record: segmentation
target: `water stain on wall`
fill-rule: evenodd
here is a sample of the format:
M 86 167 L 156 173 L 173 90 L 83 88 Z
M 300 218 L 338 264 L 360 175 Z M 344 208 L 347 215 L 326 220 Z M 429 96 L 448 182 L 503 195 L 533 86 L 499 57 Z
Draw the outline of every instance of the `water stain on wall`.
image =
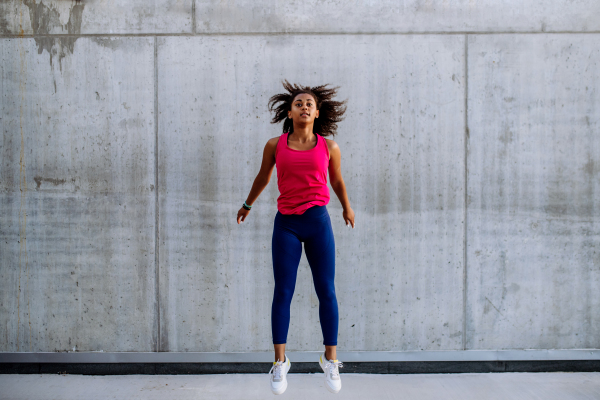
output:
M 510 144 L 514 139 L 514 134 L 510 129 L 506 128 L 504 132 L 499 138 L 500 141 L 506 145 Z
M 62 34 L 75 35 L 79 35 L 81 31 L 82 17 L 84 5 L 77 1 L 72 1 L 72 5 L 69 12 L 69 17 L 67 22 L 63 24 L 61 20 L 61 15 L 60 11 L 56 5 L 51 3 L 47 5 L 42 1 L 38 3 L 34 0 L 23 0 L 23 2 L 29 9 L 29 13 L 35 41 L 38 48 L 38 54 L 42 54 L 45 49 L 50 55 L 50 64 L 52 68 L 54 57 L 58 58 L 60 70 L 62 71 L 62 59 L 69 54 L 73 53 L 75 43 L 77 36 L 45 37 L 37 37 L 37 35 L 44 35 L 55 34 L 56 28 L 59 28 Z
M 66 183 L 66 179 L 48 178 L 46 178 L 37 176 L 33 178 L 37 185 L 36 189 L 39 189 L 42 183 L 43 182 L 47 182 L 51 183 L 56 186 Z
M 110 49 L 115 50 L 119 48 L 123 45 L 123 41 L 119 38 L 97 38 L 93 37 L 95 38 L 91 38 L 91 40 L 99 45 Z
M 592 177 L 597 175 L 600 171 L 600 169 L 598 165 L 597 164 L 599 163 L 594 163 L 594 159 L 588 153 L 588 161 L 582 168 L 584 172 L 588 175 Z
M 9 14 L 7 9 L 5 8 L 9 8 L 4 4 L 0 4 L 0 34 L 3 35 L 10 34 L 9 24 L 7 19 L 6 18 Z

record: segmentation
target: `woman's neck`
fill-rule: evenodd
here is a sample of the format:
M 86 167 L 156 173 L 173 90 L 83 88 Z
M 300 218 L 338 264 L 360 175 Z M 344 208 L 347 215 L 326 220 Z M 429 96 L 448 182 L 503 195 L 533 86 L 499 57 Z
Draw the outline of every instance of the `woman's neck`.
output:
M 312 139 L 314 135 L 313 130 L 313 124 L 312 124 L 300 127 L 294 126 L 294 129 L 293 134 L 296 139 L 303 143 L 307 141 Z

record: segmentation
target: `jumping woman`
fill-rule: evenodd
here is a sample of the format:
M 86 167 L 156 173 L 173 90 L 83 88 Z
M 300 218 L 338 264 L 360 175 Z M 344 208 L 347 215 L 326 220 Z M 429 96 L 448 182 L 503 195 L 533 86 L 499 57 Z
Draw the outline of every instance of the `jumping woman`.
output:
M 319 363 L 324 372 L 326 389 L 336 394 L 341 388 L 339 369 L 343 364 L 337 360 L 338 308 L 334 284 L 335 268 L 335 246 L 330 217 L 326 207 L 330 198 L 327 180 L 328 172 L 331 185 L 341 203 L 346 226 L 354 228 L 354 213 L 350 205 L 341 172 L 341 154 L 337 143 L 324 137 L 336 135 L 337 125 L 346 110 L 345 103 L 332 100 L 338 89 L 324 86 L 306 87 L 290 84 L 287 80 L 282 84 L 288 93 L 273 95 L 269 101 L 269 110 L 275 112 L 272 123 L 283 122 L 283 134 L 268 141 L 264 148 L 262 165 L 246 200 L 237 215 L 237 224 L 243 223 L 250 212 L 252 205 L 269 182 L 274 166 L 276 166 L 279 192 L 272 239 L 272 258 L 275 284 L 271 316 L 272 336 L 275 354 L 275 361 L 269 373 L 272 393 L 281 395 L 287 388 L 286 376 L 292 364 L 285 352 L 290 317 L 290 310 L 303 243 L 306 256 L 311 268 L 315 288 L 319 301 L 319 314 L 325 350 L 319 357 Z

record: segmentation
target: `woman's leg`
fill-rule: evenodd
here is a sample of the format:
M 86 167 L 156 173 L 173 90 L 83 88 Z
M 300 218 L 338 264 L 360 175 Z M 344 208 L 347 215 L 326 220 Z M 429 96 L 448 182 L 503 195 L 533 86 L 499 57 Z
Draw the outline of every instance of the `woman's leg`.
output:
M 337 301 L 334 283 L 335 271 L 335 244 L 329 216 L 317 221 L 313 224 L 313 235 L 305 240 L 304 244 L 306 256 L 311 268 L 314 283 L 316 292 L 319 299 L 319 314 L 321 327 L 324 339 L 323 343 L 326 347 L 326 357 L 336 357 L 336 350 L 339 318 Z
M 271 318 L 273 343 L 275 346 L 275 361 L 284 361 L 285 344 L 287 340 L 290 318 L 290 307 L 295 288 L 298 267 L 302 250 L 302 245 L 299 239 L 291 229 L 285 227 L 285 218 L 276 218 L 274 226 L 272 241 L 272 250 L 273 268 L 275 284 Z
M 275 362 L 280 361 L 285 361 L 285 350 L 286 344 L 284 343 L 282 344 L 274 344 L 275 358 Z

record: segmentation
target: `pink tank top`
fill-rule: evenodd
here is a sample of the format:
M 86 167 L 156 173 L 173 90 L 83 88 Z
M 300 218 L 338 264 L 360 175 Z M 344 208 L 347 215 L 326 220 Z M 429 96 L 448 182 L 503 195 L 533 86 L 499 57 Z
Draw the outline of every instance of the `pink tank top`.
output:
M 329 189 L 327 185 L 327 177 L 329 162 L 329 152 L 325 138 L 317 134 L 317 145 L 312 149 L 303 151 L 290 148 L 287 143 L 288 133 L 284 133 L 280 137 L 275 151 L 278 185 L 280 195 L 277 200 L 278 210 L 283 214 L 302 214 L 309 208 L 316 205 L 321 206 L 328 204 L 330 197 Z

